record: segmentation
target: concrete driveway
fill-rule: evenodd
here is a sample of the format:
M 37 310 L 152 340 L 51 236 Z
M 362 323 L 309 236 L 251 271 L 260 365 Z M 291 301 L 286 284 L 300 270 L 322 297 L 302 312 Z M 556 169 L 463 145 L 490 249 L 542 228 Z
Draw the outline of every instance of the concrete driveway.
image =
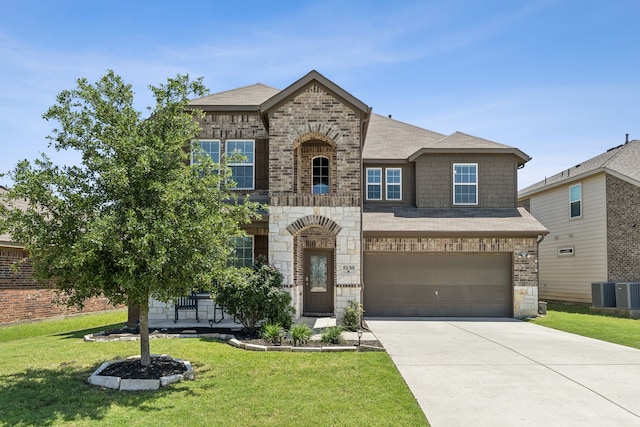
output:
M 640 426 L 640 350 L 630 348 L 562 332 L 514 319 L 406 319 L 367 319 L 367 324 L 385 347 L 425 413 L 432 427 L 473 426 Z

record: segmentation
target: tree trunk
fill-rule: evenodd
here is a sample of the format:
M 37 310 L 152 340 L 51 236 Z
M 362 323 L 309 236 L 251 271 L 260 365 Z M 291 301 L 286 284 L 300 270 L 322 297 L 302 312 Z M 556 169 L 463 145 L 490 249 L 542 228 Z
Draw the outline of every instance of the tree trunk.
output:
M 140 346 L 141 364 L 144 366 L 149 366 L 151 363 L 149 337 L 148 315 L 149 313 L 148 303 L 146 304 L 141 304 L 139 314 L 139 324 Z

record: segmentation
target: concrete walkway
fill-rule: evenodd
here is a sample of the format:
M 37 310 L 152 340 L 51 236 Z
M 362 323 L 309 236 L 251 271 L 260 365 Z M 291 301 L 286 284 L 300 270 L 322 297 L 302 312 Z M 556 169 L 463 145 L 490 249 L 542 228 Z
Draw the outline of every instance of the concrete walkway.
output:
M 640 426 L 640 350 L 630 348 L 562 332 L 514 319 L 423 319 L 367 319 L 367 324 L 385 347 L 425 413 L 432 427 L 477 426 Z

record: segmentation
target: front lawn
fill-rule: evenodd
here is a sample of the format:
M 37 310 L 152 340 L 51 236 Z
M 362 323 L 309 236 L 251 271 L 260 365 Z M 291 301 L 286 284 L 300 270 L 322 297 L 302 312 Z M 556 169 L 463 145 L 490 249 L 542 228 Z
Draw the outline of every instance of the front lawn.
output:
M 86 383 L 88 376 L 104 361 L 139 354 L 139 342 L 84 343 L 81 337 L 89 331 L 119 327 L 126 319 L 125 311 L 0 328 L 0 426 L 104 425 L 109 426 L 275 426 L 391 426 L 429 426 L 424 415 L 387 353 L 308 353 L 252 352 L 236 349 L 223 342 L 201 339 L 171 339 L 151 341 L 151 351 L 191 360 L 197 380 L 172 385 L 157 392 L 125 392 L 99 389 Z
M 621 318 L 589 312 L 589 306 L 582 304 L 553 304 L 549 303 L 546 316 L 532 319 L 531 322 L 544 326 L 580 335 L 640 349 L 640 320 Z

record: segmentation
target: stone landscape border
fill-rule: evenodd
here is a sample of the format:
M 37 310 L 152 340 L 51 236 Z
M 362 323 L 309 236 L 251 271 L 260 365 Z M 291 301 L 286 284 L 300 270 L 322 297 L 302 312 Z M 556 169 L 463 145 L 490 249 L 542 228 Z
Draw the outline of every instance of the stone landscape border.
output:
M 226 340 L 231 345 L 237 348 L 252 351 L 269 351 L 292 352 L 346 352 L 369 351 L 377 351 L 382 352 L 387 351 L 382 347 L 373 346 L 364 344 L 358 346 L 323 346 L 319 347 L 293 346 L 288 346 L 284 345 L 278 346 L 268 346 L 249 343 L 245 343 L 237 339 L 232 334 L 218 333 L 208 333 L 200 334 L 186 330 L 179 334 L 151 333 L 149 339 L 170 338 L 202 338 Z M 109 335 L 85 335 L 83 339 L 87 342 L 128 341 L 135 341 L 139 340 L 139 335 L 133 334 L 111 334 Z
M 161 359 L 170 360 L 184 364 L 186 371 L 182 374 L 177 374 L 168 376 L 164 376 L 159 379 L 125 379 L 114 376 L 101 376 L 100 373 L 105 369 L 112 364 L 123 362 L 129 360 L 139 360 L 141 356 L 132 356 L 126 359 L 121 359 L 103 363 L 88 379 L 89 384 L 105 388 L 126 391 L 133 391 L 156 390 L 167 385 L 179 382 L 183 380 L 194 380 L 195 378 L 193 369 L 189 361 L 179 359 L 175 359 L 168 355 L 164 354 L 160 355 L 151 355 L 151 359 Z

